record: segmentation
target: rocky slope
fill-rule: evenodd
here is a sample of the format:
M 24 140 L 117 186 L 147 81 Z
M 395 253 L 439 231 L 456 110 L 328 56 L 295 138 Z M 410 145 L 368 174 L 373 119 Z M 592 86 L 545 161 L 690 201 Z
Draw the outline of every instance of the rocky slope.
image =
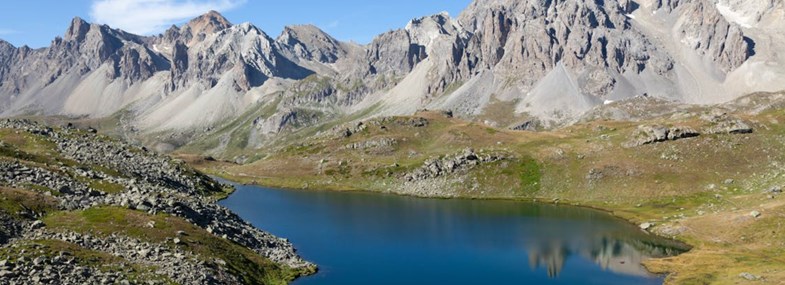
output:
M 0 276 L 5 284 L 25 284 L 58 280 L 65 283 L 137 283 L 141 282 L 191 284 L 283 283 L 301 274 L 312 272 L 314 266 L 299 257 L 290 243 L 253 227 L 228 210 L 216 204 L 216 198 L 226 194 L 224 186 L 177 161 L 88 132 L 67 127 L 51 128 L 27 121 L 3 120 L 0 124 L 0 218 L 4 226 L 0 234 Z M 100 259 L 108 264 L 91 264 Z
M 50 47 L 35 50 L 0 42 L 0 113 L 4 116 L 27 115 L 61 115 L 106 118 L 122 133 L 168 151 L 195 140 L 201 151 L 220 154 L 257 148 L 297 131 L 364 117 L 412 114 L 422 108 L 452 110 L 458 117 L 513 127 L 525 121 L 547 127 L 569 124 L 596 106 L 641 95 L 679 102 L 703 104 L 724 102 L 755 91 L 774 91 L 784 89 L 785 57 L 778 52 L 785 44 L 780 32 L 785 26 L 777 18 L 783 11 L 782 1 L 768 0 L 750 6 L 729 0 L 668 0 L 548 1 L 476 0 L 456 19 L 444 13 L 412 20 L 404 28 L 384 33 L 365 45 L 338 41 L 312 25 L 289 26 L 275 39 L 249 23 L 234 25 L 214 11 L 155 36 L 139 36 L 75 19 L 62 38 L 55 39 Z

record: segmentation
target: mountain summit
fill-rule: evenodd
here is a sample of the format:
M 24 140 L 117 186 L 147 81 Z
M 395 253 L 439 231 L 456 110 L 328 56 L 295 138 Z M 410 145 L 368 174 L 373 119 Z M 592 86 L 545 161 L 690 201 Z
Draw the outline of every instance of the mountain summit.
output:
M 751 6 L 735 0 L 612 0 L 600 1 L 476 0 L 455 19 L 445 13 L 414 19 L 401 29 L 380 34 L 369 45 L 341 42 L 312 25 L 288 26 L 275 40 L 250 23 L 234 25 L 213 10 L 179 27 L 174 26 L 159 36 L 140 36 L 75 19 L 63 37 L 55 39 L 50 47 L 36 50 L 6 46 L 0 48 L 0 114 L 7 116 L 28 114 L 105 117 L 123 113 L 123 129 L 140 130 L 139 136 L 161 132 L 175 134 L 164 141 L 175 146 L 200 137 L 222 137 L 224 141 L 239 137 L 249 149 L 263 144 L 283 133 L 346 118 L 408 114 L 424 108 L 450 110 L 457 116 L 506 127 L 530 121 L 547 127 L 569 124 L 591 109 L 604 103 L 642 96 L 656 97 L 682 103 L 701 104 L 724 102 L 752 92 L 784 89 L 785 60 L 779 53 L 785 46 L 785 23 L 778 18 L 785 10 L 781 1 L 768 0 Z M 218 153 L 225 144 L 216 144 Z
M 184 27 L 183 25 L 182 33 L 187 33 L 189 38 L 195 39 L 199 41 L 204 40 L 206 36 L 225 30 L 233 25 L 222 15 L 215 11 L 209 11 L 209 12 L 191 20 Z

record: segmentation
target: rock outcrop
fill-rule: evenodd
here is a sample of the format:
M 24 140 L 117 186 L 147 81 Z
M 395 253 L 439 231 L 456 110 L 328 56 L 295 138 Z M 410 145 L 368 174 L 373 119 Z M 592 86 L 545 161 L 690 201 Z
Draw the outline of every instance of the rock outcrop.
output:
M 701 134 L 694 129 L 687 127 L 667 127 L 656 125 L 653 126 L 649 125 L 639 126 L 629 141 L 623 144 L 626 147 L 635 147 L 659 142 L 672 141 L 699 136 Z
M 504 160 L 506 157 L 495 154 L 477 154 L 473 149 L 465 149 L 463 152 L 452 156 L 447 156 L 440 158 L 427 159 L 422 166 L 412 172 L 405 175 L 403 179 L 408 182 L 416 182 L 440 177 L 456 173 L 464 172 L 472 168 L 485 163 L 489 163 Z
M 754 54 L 754 45 L 751 39 L 745 37 L 740 26 L 733 23 L 729 23 L 717 8 L 713 1 L 707 0 L 700 0 L 696 1 L 684 1 L 671 3 L 668 7 L 672 9 L 681 9 L 685 19 L 677 28 L 681 38 L 681 42 L 715 62 L 725 72 L 729 72 L 737 68 Z

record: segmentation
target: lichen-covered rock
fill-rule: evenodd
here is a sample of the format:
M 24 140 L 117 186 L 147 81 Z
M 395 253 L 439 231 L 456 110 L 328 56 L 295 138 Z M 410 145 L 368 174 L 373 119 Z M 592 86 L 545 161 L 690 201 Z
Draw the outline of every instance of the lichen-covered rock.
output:
M 498 154 L 478 154 L 472 149 L 468 148 L 459 154 L 437 158 L 432 158 L 425 161 L 421 167 L 405 175 L 403 179 L 408 182 L 413 182 L 437 178 L 448 175 L 465 171 L 484 163 L 488 163 L 506 159 L 506 157 Z
M 635 130 L 629 141 L 622 145 L 626 147 L 635 147 L 659 142 L 672 141 L 699 136 L 701 134 L 690 127 L 667 127 L 656 125 L 642 125 Z
M 722 120 L 714 124 L 706 129 L 706 133 L 713 134 L 742 134 L 751 133 L 755 130 L 746 123 L 740 119 L 734 118 L 727 118 L 729 119 Z
M 702 119 L 708 122 L 710 124 L 705 128 L 705 132 L 709 134 L 745 134 L 754 132 L 754 129 L 748 124 L 742 120 L 733 116 L 729 115 L 721 110 L 712 110 L 711 112 L 702 116 Z

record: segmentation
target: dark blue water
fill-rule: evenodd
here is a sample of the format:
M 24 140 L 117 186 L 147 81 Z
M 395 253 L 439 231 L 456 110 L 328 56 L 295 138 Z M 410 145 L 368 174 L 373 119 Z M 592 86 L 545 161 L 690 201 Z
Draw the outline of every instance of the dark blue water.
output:
M 319 265 L 320 271 L 316 275 L 299 279 L 294 284 L 551 284 L 663 284 L 662 277 L 648 274 L 640 264 L 646 258 L 673 255 L 684 249 L 679 244 L 656 238 L 641 231 L 634 226 L 601 212 L 577 208 L 507 201 L 452 200 L 424 199 L 367 193 L 316 192 L 272 189 L 250 186 L 238 186 L 238 191 L 222 203 L 256 226 L 279 236 L 290 239 L 304 258 Z

